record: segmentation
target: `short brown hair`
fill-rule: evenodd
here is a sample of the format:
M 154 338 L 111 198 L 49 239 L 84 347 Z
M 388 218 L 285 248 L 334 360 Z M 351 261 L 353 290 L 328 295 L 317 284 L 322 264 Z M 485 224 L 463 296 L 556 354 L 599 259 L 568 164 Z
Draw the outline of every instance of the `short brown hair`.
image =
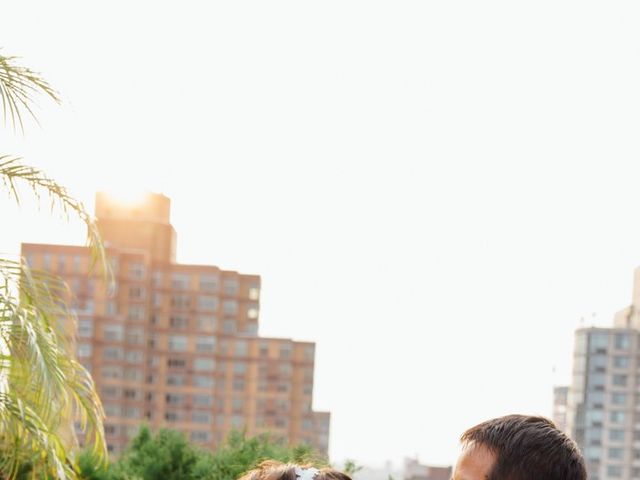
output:
M 508 415 L 483 422 L 467 430 L 461 437 L 461 443 L 468 445 L 481 445 L 496 455 L 496 460 L 489 476 L 489 480 L 586 480 L 587 476 L 584 460 L 575 442 L 555 427 L 553 422 L 543 417 L 519 415 Z
M 295 468 L 310 468 L 312 465 L 301 465 L 290 463 L 282 463 L 278 461 L 268 460 L 259 464 L 258 467 L 244 474 L 239 480 L 297 480 L 297 476 L 295 472 Z M 329 468 L 321 468 L 313 480 L 352 480 L 349 476 L 339 471 Z

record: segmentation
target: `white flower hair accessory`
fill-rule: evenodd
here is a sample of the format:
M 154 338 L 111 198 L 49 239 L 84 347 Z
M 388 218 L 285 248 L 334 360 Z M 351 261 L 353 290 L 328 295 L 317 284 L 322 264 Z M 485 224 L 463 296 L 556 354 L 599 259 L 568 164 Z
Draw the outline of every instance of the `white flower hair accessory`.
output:
M 319 471 L 317 468 L 309 467 L 311 468 L 304 468 L 296 467 L 295 472 L 297 479 L 302 480 L 313 480 L 316 475 L 318 475 Z

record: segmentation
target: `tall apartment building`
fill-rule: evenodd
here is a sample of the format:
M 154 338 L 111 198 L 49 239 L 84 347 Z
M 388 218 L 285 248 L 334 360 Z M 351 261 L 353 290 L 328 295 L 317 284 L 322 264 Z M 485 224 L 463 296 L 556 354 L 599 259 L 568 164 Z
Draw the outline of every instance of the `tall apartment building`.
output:
M 582 328 L 576 331 L 573 365 L 573 380 L 568 393 L 567 418 L 567 430 L 580 446 L 585 456 L 590 480 L 621 480 L 640 479 L 640 319 L 638 315 L 640 303 L 640 269 L 636 269 L 632 304 L 615 315 L 614 324 L 611 328 Z
M 217 446 L 232 429 L 244 429 L 251 435 L 268 431 L 292 443 L 305 442 L 326 454 L 328 447 L 330 413 L 312 410 L 315 344 L 283 338 L 266 338 L 258 336 L 260 288 L 260 276 L 242 274 L 207 265 L 176 264 L 176 233 L 170 223 L 170 200 L 161 194 L 149 194 L 136 205 L 121 204 L 100 193 L 96 196 L 96 215 L 115 277 L 115 289 L 109 292 L 99 272 L 90 272 L 90 253 L 86 247 L 36 244 L 22 244 L 22 254 L 33 268 L 48 270 L 62 277 L 70 287 L 77 320 L 73 332 L 79 361 L 92 373 L 106 412 L 105 432 L 110 452 L 119 452 L 144 422 L 153 428 L 168 427 L 185 432 L 193 442 L 212 447 Z
M 552 419 L 558 429 L 566 433 L 567 433 L 567 410 L 569 387 L 567 386 L 556 386 L 553 390 L 553 408 Z

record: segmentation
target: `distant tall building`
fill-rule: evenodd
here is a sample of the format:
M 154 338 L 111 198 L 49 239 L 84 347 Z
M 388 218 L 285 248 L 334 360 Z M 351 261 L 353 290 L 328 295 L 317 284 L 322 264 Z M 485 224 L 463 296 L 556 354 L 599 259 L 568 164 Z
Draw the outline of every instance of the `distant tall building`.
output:
M 567 409 L 569 386 L 555 386 L 553 392 L 553 412 L 552 419 L 558 429 L 559 429 L 567 434 Z
M 574 354 L 573 381 L 568 394 L 567 419 L 567 430 L 582 448 L 591 480 L 621 480 L 640 479 L 640 318 L 637 313 L 640 302 L 640 269 L 636 269 L 632 305 L 617 313 L 614 319 L 614 326 L 610 328 L 582 328 L 576 331 Z
M 192 441 L 214 448 L 233 429 L 246 429 L 250 435 L 269 431 L 291 443 L 306 442 L 326 455 L 328 447 L 330 413 L 312 410 L 315 344 L 282 338 L 265 338 L 258 335 L 260 278 L 206 265 L 185 265 L 176 263 L 176 233 L 170 223 L 170 200 L 161 194 L 149 194 L 136 205 L 122 205 L 100 192 L 96 199 L 96 215 L 115 276 L 115 292 L 108 292 L 100 272 L 89 273 L 90 253 L 86 247 L 36 244 L 22 244 L 23 255 L 32 267 L 53 272 L 66 280 L 70 287 L 78 321 L 74 333 L 78 358 L 92 374 L 106 412 L 105 432 L 110 452 L 120 452 L 143 421 L 153 428 L 168 427 L 186 432 Z

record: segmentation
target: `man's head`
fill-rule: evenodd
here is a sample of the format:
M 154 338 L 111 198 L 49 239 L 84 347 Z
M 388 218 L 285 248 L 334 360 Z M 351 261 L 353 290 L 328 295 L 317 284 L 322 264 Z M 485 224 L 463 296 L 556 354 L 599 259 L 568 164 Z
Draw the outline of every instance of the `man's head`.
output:
M 517 415 L 509 415 L 484 422 L 467 430 L 461 437 L 463 451 L 454 469 L 453 480 L 585 480 L 587 476 L 583 458 L 576 444 L 556 427 L 550 420 L 540 417 Z

